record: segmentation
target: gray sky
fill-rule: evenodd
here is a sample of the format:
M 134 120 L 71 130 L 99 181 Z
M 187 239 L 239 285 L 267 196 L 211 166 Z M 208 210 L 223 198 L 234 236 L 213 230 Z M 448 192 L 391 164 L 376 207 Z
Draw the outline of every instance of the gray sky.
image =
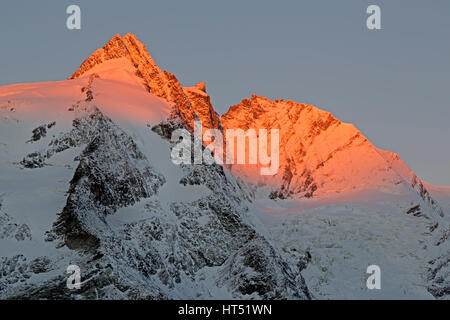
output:
M 403 0 L 389 1 L 373 0 L 237 1 L 233 0 L 135 1 L 72 1 L 60 0 L 20 1 L 2 0 L 0 4 L 0 85 L 15 83 L 60 80 L 69 77 L 87 57 L 116 33 L 125 34 L 132 31 L 145 44 L 160 67 L 176 74 L 183 85 L 190 85 L 205 80 L 214 106 L 222 114 L 232 105 L 254 93 L 274 99 L 283 98 L 311 104 L 331 112 L 342 121 L 354 123 L 376 146 L 398 153 L 420 177 L 433 184 L 450 186 L 450 0 Z M 82 12 L 82 29 L 77 32 L 66 29 L 66 7 L 71 4 L 79 4 Z M 371 3 L 381 6 L 382 30 L 372 32 L 366 28 L 366 9 Z

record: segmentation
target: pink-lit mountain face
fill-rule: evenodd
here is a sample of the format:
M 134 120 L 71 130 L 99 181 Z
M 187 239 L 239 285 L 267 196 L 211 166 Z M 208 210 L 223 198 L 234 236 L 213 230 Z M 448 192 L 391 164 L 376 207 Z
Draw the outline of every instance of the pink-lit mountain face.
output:
M 244 129 L 275 128 L 280 130 L 280 171 L 273 177 L 263 177 L 258 174 L 258 168 L 254 166 L 234 166 L 232 171 L 250 181 L 266 183 L 277 188 L 273 196 L 284 198 L 292 196 L 301 197 L 310 197 L 314 196 L 360 189 L 379 189 L 394 193 L 400 193 L 408 190 L 421 182 L 417 177 L 396 154 L 378 149 L 352 124 L 344 123 L 337 119 L 330 113 L 309 105 L 302 104 L 291 101 L 277 100 L 273 101 L 254 95 L 249 99 L 244 99 L 238 104 L 231 107 L 221 118 L 223 128 L 240 128 Z
M 202 123 L 203 129 L 213 128 L 236 129 L 280 129 L 280 166 L 277 175 L 265 177 L 259 174 L 260 166 L 250 165 L 233 165 L 232 172 L 246 181 L 257 184 L 262 183 L 274 188 L 273 196 L 285 198 L 290 196 L 303 197 L 359 189 L 382 189 L 395 193 L 402 192 L 412 186 L 422 183 L 397 155 L 377 148 L 352 124 L 343 123 L 327 112 L 311 106 L 291 101 L 277 100 L 273 101 L 255 95 L 230 108 L 228 112 L 219 118 L 211 103 L 203 82 L 193 87 L 182 87 L 175 75 L 159 68 L 142 43 L 131 33 L 122 37 L 117 34 L 102 48 L 94 52 L 69 79 L 75 79 L 98 73 L 102 79 L 125 81 L 129 78 L 140 83 L 146 90 L 172 104 L 172 117 L 177 116 L 181 118 L 185 126 L 193 130 L 195 114 Z
M 148 92 L 165 100 L 173 105 L 172 118 L 177 116 L 182 119 L 185 126 L 192 129 L 194 120 L 194 113 L 196 113 L 202 122 L 204 128 L 218 128 L 218 117 L 213 108 L 210 102 L 210 98 L 206 93 L 206 89 L 204 83 L 196 86 L 183 88 L 175 76 L 167 71 L 163 71 L 159 68 L 142 43 L 133 34 L 128 34 L 122 37 L 119 35 L 114 36 L 104 47 L 99 49 L 92 54 L 69 79 L 74 79 L 87 76 L 94 73 L 101 74 L 102 78 L 122 81 L 128 77 L 137 80 L 132 75 L 136 76 L 141 84 Z M 128 70 L 128 76 L 123 75 L 123 70 Z
M 329 113 L 312 106 L 291 101 L 272 100 L 254 95 L 233 106 L 222 117 L 214 110 L 204 82 L 190 87 L 182 86 L 175 75 L 160 69 L 143 44 L 132 34 L 114 36 L 104 47 L 95 51 L 69 79 L 56 82 L 0 86 L 0 272 L 8 270 L 9 277 L 0 280 L 0 297 L 69 298 L 71 293 L 58 290 L 68 263 L 77 262 L 93 280 L 80 294 L 84 299 L 94 297 L 128 299 L 153 298 L 262 298 L 266 299 L 355 298 L 355 292 L 367 298 L 399 298 L 406 290 L 412 298 L 449 297 L 449 228 L 450 190 L 425 184 L 396 154 L 378 149 L 354 125 L 341 122 Z M 203 130 L 257 129 L 279 129 L 279 171 L 273 176 L 261 176 L 259 164 L 174 165 L 170 157 L 175 143 L 169 141 L 173 130 L 183 127 L 193 133 L 195 119 L 201 120 Z M 382 295 L 373 295 L 358 283 L 368 263 L 379 263 L 388 281 Z M 35 265 L 41 266 L 38 273 L 33 272 Z M 47 278 L 39 281 L 41 272 Z

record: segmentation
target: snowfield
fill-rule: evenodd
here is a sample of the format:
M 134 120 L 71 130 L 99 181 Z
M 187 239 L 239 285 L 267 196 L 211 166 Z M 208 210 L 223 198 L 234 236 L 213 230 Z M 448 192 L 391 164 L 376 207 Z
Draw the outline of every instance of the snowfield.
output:
M 313 296 L 319 299 L 434 299 L 427 289 L 427 267 L 424 262 L 430 259 L 430 247 L 432 247 L 432 237 L 428 230 L 430 222 L 423 217 L 416 217 L 405 214 L 415 200 L 406 196 L 394 196 L 374 190 L 353 192 L 329 198 L 305 200 L 272 201 L 264 200 L 255 202 L 257 209 L 275 238 L 280 241 L 286 250 L 310 254 L 311 259 L 307 267 L 302 273 Z M 366 286 L 366 270 L 369 265 L 377 265 L 381 268 L 382 290 L 369 290 Z

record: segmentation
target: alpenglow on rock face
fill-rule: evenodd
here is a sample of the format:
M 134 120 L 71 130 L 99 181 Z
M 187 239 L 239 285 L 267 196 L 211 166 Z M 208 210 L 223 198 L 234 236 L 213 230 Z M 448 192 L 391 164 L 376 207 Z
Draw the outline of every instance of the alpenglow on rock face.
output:
M 240 103 L 231 107 L 228 112 L 221 117 L 222 126 L 226 129 L 237 128 L 248 129 L 271 128 L 280 129 L 280 167 L 276 176 L 264 178 L 258 174 L 256 166 L 237 166 L 233 168 L 240 176 L 247 177 L 248 181 L 258 182 L 262 181 L 273 187 L 275 196 L 285 198 L 290 196 L 311 197 L 332 192 L 364 188 L 369 187 L 392 190 L 396 184 L 400 188 L 409 186 L 412 182 L 412 173 L 397 155 L 377 149 L 353 124 L 343 123 L 334 117 L 330 113 L 309 105 L 301 104 L 291 101 L 277 100 L 273 101 L 254 95 L 249 99 L 245 99 Z M 396 170 L 385 158 L 395 158 L 401 170 Z
M 214 110 L 204 82 L 184 88 L 174 75 L 159 68 L 142 43 L 132 34 L 114 36 L 104 47 L 95 51 L 67 81 L 0 86 L 0 299 L 220 299 L 449 298 L 449 226 L 450 190 L 429 185 L 418 178 L 396 154 L 378 149 L 353 125 L 343 123 L 329 113 L 309 105 L 254 96 L 243 100 L 221 116 Z M 185 128 L 192 132 L 195 118 L 202 122 L 203 129 L 280 129 L 280 167 L 277 175 L 261 177 L 258 166 L 205 164 L 176 165 L 171 162 L 171 152 L 175 145 L 170 139 L 173 130 Z M 386 281 L 382 292 L 367 291 L 363 277 L 368 263 L 379 263 Z M 82 280 L 81 289 L 70 290 L 66 285 L 68 265 L 80 266 Z
M 141 84 L 151 93 L 161 98 L 174 105 L 172 112 L 173 116 L 177 116 L 181 117 L 185 126 L 192 129 L 194 120 L 194 111 L 198 116 L 205 128 L 219 128 L 219 120 L 210 103 L 209 97 L 206 93 L 205 86 L 199 89 L 183 88 L 177 79 L 176 76 L 166 71 L 162 71 L 157 65 L 144 46 L 133 34 L 128 34 L 122 37 L 119 35 L 114 36 L 103 48 L 99 49 L 92 54 L 69 79 L 75 79 L 90 74 L 95 73 L 98 69 L 103 70 L 110 64 L 114 64 L 118 60 L 125 59 L 129 64 L 128 68 L 132 69 L 136 76 L 141 79 Z M 123 62 L 121 67 L 124 67 Z

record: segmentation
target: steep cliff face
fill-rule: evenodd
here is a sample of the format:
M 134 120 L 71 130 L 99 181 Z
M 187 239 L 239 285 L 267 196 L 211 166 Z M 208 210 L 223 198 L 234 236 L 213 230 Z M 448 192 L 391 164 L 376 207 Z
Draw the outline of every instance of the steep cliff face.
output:
M 203 131 L 207 129 L 217 129 L 222 130 L 222 126 L 220 122 L 220 118 L 219 114 L 215 111 L 211 103 L 210 98 L 206 91 L 206 87 L 205 82 L 202 82 L 192 87 L 182 87 L 185 93 L 191 102 L 193 108 L 202 124 Z
M 437 252 L 434 257 L 430 260 L 429 277 L 430 284 L 429 289 L 436 297 L 445 298 L 450 298 L 450 228 L 449 224 L 441 223 L 441 233 L 439 233 L 435 239 L 435 243 L 438 248 Z M 439 187 L 426 184 L 423 186 L 429 193 L 433 199 L 437 200 L 440 205 L 444 208 L 444 217 L 450 210 L 450 187 Z

